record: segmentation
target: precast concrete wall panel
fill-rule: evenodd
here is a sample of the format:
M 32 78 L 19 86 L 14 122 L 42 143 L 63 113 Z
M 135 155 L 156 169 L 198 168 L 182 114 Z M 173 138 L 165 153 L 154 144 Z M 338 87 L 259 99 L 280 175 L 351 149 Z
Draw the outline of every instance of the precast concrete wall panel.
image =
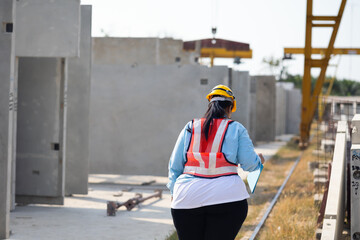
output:
M 281 86 L 276 86 L 276 135 L 278 136 L 282 135 L 286 133 L 286 123 L 287 113 L 286 115 L 287 107 L 287 94 L 285 89 Z
M 184 128 L 185 124 L 194 118 L 202 117 L 207 109 L 208 102 L 205 97 L 215 85 L 224 83 L 228 77 L 228 68 L 219 66 L 210 68 L 204 66 L 188 65 L 181 66 L 175 65 L 164 65 L 160 66 L 148 65 L 133 66 L 129 65 L 106 65 L 94 64 L 92 73 L 90 121 L 90 172 L 106 174 L 137 174 L 166 176 L 169 159 L 180 131 Z
M 103 38 L 93 38 L 93 58 L 94 64 L 129 64 L 135 66 L 145 64 L 161 65 L 176 64 L 199 64 L 194 60 L 199 58 L 199 54 L 195 52 L 187 52 L 183 50 L 183 41 L 169 38 L 159 39 L 161 38 L 113 38 L 109 37 Z
M 256 144 L 256 78 L 255 78 L 251 76 L 250 79 L 250 121 L 248 130 L 250 138 L 251 138 L 254 144 Z
M 299 134 L 299 131 L 301 119 L 301 105 L 302 97 L 300 89 L 293 89 L 287 91 L 287 102 L 286 131 L 287 134 Z
M 256 145 L 256 93 L 251 93 L 250 96 L 250 127 L 248 128 L 248 132 L 251 139 L 254 145 L 255 143 Z
M 243 72 L 236 71 L 232 71 L 231 86 L 231 88 L 236 98 L 237 104 L 237 111 L 233 113 L 232 118 L 232 119 L 242 123 L 248 130 L 250 126 L 250 79 L 249 72 L 241 71 Z
M 275 138 L 275 132 L 276 128 L 275 124 L 276 114 L 276 87 L 275 85 L 276 81 L 274 76 L 255 76 L 252 78 L 256 79 L 256 141 L 273 141 Z
M 89 122 L 90 100 L 91 66 L 91 15 L 92 11 L 91 6 L 81 6 L 81 31 L 80 54 L 80 58 L 72 58 L 68 60 L 68 72 L 67 111 L 66 158 L 66 175 L 65 179 L 66 185 L 65 190 L 66 194 L 87 194 L 88 190 L 89 156 Z
M 15 15 L 14 1 L 10 0 L 2 0 L 0 3 L 0 65 L 0 142 L 0 239 L 5 239 L 9 238 L 10 228 L 10 217 L 11 195 L 11 187 L 12 177 L 11 170 L 14 136 L 14 127 L 15 129 L 13 118 L 16 107 L 15 97 L 16 95 L 14 87 L 15 85 L 15 58 L 14 43 L 15 41 L 12 27 L 13 27 Z
M 65 156 L 62 155 L 64 146 L 63 136 L 64 122 L 64 111 L 66 111 L 66 105 L 64 102 L 64 69 L 65 62 L 61 59 L 53 58 L 19 58 L 18 87 L 18 129 L 17 133 L 16 198 L 16 202 L 33 203 L 53 203 L 62 204 L 64 195 L 64 183 L 63 179 Z
M 63 0 L 59 1 L 49 0 L 16 0 L 16 25 L 15 29 L 16 37 L 16 56 L 27 57 L 74 57 L 79 55 L 80 31 L 80 0 Z

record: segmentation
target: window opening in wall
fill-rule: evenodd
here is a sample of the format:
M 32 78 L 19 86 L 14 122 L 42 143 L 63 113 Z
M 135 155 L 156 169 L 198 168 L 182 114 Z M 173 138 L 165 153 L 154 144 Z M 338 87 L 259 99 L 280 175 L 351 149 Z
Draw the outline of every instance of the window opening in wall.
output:
M 207 85 L 208 83 L 208 79 L 200 79 L 200 84 L 203 85 Z

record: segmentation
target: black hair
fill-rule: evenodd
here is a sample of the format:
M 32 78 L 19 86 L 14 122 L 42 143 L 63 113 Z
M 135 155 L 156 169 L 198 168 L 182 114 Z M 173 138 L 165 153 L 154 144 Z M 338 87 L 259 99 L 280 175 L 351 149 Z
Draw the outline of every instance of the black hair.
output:
M 229 101 L 213 101 L 208 104 L 208 108 L 204 116 L 205 119 L 203 127 L 203 132 L 207 141 L 208 137 L 208 136 L 211 131 L 211 122 L 212 124 L 214 118 L 221 118 L 225 117 L 227 109 L 233 105 L 233 103 Z

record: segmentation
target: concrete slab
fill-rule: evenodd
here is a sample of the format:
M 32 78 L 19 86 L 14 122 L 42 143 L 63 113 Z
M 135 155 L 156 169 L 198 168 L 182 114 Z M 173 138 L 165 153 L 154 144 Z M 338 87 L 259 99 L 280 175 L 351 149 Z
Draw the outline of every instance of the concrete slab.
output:
M 108 239 L 144 240 L 163 239 L 174 231 L 170 210 L 170 195 L 168 191 L 163 193 L 163 199 L 151 199 L 143 203 L 140 208 L 136 208 L 131 211 L 121 208 L 117 212 L 116 216 L 110 217 L 106 215 L 106 201 L 117 201 L 122 202 L 134 197 L 137 192 L 141 193 L 145 197 L 153 193 L 153 190 L 140 190 L 136 189 L 132 192 L 123 192 L 122 196 L 116 197 L 121 188 L 116 185 L 101 185 L 95 184 L 90 186 L 89 193 L 87 196 L 81 195 L 74 195 L 71 197 L 66 197 L 64 206 L 33 205 L 18 207 L 11 215 L 11 223 L 12 235 L 9 239 L 24 240 L 46 240 L 50 239 L 57 240 L 69 239 L 88 240 Z
M 169 159 L 177 138 L 186 123 L 194 118 L 199 118 L 203 116 L 207 108 L 208 101 L 205 97 L 214 86 L 224 83 L 228 77 L 228 68 L 224 66 L 218 66 L 211 68 L 205 66 L 189 65 L 180 66 L 174 65 L 140 65 L 136 66 L 124 65 L 105 65 L 93 64 L 92 73 L 90 115 L 90 173 L 99 174 L 108 174 L 151 175 L 166 176 Z
M 276 136 L 285 134 L 286 132 L 286 115 L 287 107 L 286 109 L 287 104 L 286 97 L 286 90 L 280 85 L 276 85 L 276 131 Z
M 274 141 L 275 137 L 275 133 L 276 127 L 275 123 L 276 115 L 276 81 L 274 76 L 252 76 L 251 81 L 255 83 L 256 101 L 256 119 L 255 117 L 256 125 L 256 141 Z
M 163 186 L 167 184 L 169 178 L 165 177 L 148 175 L 126 175 L 104 174 L 90 174 L 89 177 L 89 183 L 94 184 L 111 184 L 132 185 L 148 185 L 157 186 L 161 185 Z
M 0 239 L 7 238 L 9 235 L 9 223 L 11 200 L 12 166 L 14 143 L 16 139 L 14 135 L 15 126 L 14 121 L 14 115 L 16 110 L 15 69 L 15 56 L 14 45 L 15 41 L 13 31 L 15 9 L 14 1 L 10 0 L 0 1 L 0 21 L 1 25 L 0 36 L 0 113 L 0 195 Z
M 81 30 L 80 53 L 80 58 L 68 58 L 68 71 L 67 112 L 66 147 L 66 159 L 65 184 L 65 194 L 87 194 L 88 189 L 89 157 L 89 131 L 90 99 L 91 69 L 91 17 L 92 11 L 91 6 L 81 6 Z
M 52 199 L 57 203 L 62 201 L 64 185 L 64 171 L 66 156 L 64 156 L 65 144 L 63 136 L 66 125 L 65 117 L 66 107 L 64 103 L 65 93 L 64 60 L 57 58 L 20 58 L 19 63 L 19 93 L 18 116 L 16 168 L 16 202 L 29 202 L 31 197 L 43 197 L 45 201 Z M 37 203 L 42 200 L 36 200 Z
M 286 110 L 286 133 L 291 134 L 299 134 L 300 125 L 301 117 L 301 105 L 302 97 L 300 89 L 291 89 L 286 92 L 286 104 L 287 102 Z
M 250 79 L 249 72 L 243 71 L 234 71 L 230 69 L 232 75 L 231 80 L 230 88 L 231 88 L 237 101 L 237 111 L 232 114 L 232 119 L 237 121 L 244 125 L 248 130 L 250 127 Z
M 170 38 L 129 38 L 95 37 L 93 40 L 93 48 L 94 64 L 115 65 L 119 65 L 123 64 L 128 65 L 144 65 L 142 64 L 161 65 L 176 64 L 183 65 L 185 64 L 198 65 L 199 53 L 198 51 L 183 51 L 183 41 Z
M 169 191 L 164 191 L 162 200 L 152 199 L 143 203 L 141 208 L 136 208 L 131 211 L 127 211 L 121 207 L 114 218 L 106 216 L 106 201 L 117 201 L 121 202 L 133 197 L 137 192 L 142 193 L 144 197 L 153 193 L 151 186 L 141 186 L 141 182 L 148 182 L 153 180 L 164 189 L 167 181 L 167 177 L 152 176 L 100 175 L 90 175 L 89 180 L 90 182 L 88 195 L 74 195 L 71 197 L 66 197 L 64 206 L 31 205 L 25 206 L 18 206 L 15 211 L 11 213 L 11 227 L 13 234 L 9 239 L 24 240 L 46 240 L 50 239 L 57 240 L 67 239 L 88 240 L 96 240 L 100 239 L 111 240 L 115 239 L 138 240 L 163 240 L 175 230 L 172 220 L 170 210 L 170 206 L 171 200 Z M 278 149 L 286 143 L 273 142 L 261 145 L 261 148 L 255 148 L 256 152 L 262 152 L 266 154 L 275 154 Z M 129 193 L 126 184 L 132 185 L 133 188 Z M 245 174 L 242 178 L 246 178 Z
M 80 0 L 63 0 L 59 1 L 49 0 L 20 0 L 16 2 L 16 25 L 15 29 L 16 39 L 16 56 L 27 57 L 74 57 L 79 55 L 80 25 Z
M 16 144 L 16 121 L 17 97 L 16 84 L 17 86 L 15 52 L 14 47 L 15 43 L 15 39 L 13 31 L 13 27 L 15 24 L 15 2 L 7 0 L 0 3 L 0 22 L 3 24 L 0 32 L 0 83 L 1 87 L 0 92 L 0 159 L 0 192 L 2 193 L 0 197 L 0 239 L 8 237 L 9 231 L 9 212 L 12 206 L 13 198 L 13 184 L 14 151 Z

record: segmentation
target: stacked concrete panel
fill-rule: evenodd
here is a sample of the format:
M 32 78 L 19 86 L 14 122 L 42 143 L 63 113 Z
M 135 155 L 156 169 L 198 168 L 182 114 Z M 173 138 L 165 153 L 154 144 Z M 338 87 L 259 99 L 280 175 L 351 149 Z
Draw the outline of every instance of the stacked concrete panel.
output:
M 209 68 L 198 65 L 186 65 L 182 66 L 174 65 L 140 65 L 136 66 L 126 65 L 108 65 L 94 64 L 92 74 L 90 124 L 90 173 L 126 174 L 167 175 L 167 167 L 170 156 L 178 135 L 188 121 L 194 118 L 202 117 L 206 111 L 208 103 L 205 96 L 213 86 L 228 81 L 228 67 L 217 67 Z
M 251 80 L 255 82 L 256 100 L 256 132 L 255 137 L 256 141 L 273 141 L 275 138 L 275 133 L 276 125 L 275 127 L 276 111 L 276 87 L 275 85 L 276 81 L 274 76 L 253 76 Z
M 282 135 L 286 133 L 286 128 L 287 108 L 287 92 L 282 86 L 276 85 L 276 134 L 277 136 Z
M 231 80 L 229 85 L 233 91 L 237 101 L 237 111 L 232 115 L 232 119 L 233 119 L 241 123 L 248 129 L 249 129 L 250 125 L 250 79 L 249 72 L 242 71 L 242 72 L 237 71 L 233 71 L 231 70 L 232 75 Z
M 19 203 L 48 202 L 60 204 L 63 202 L 64 193 L 63 189 L 64 183 L 63 173 L 64 173 L 65 156 L 63 154 L 65 144 L 64 139 L 63 132 L 66 127 L 64 112 L 66 109 L 64 102 L 65 81 L 64 76 L 64 61 L 60 58 L 20 58 L 19 63 L 18 84 L 19 82 L 18 99 L 18 106 L 16 172 L 16 201 Z
M 20 57 L 19 64 L 19 110 L 17 139 L 16 190 L 16 201 L 24 203 L 63 203 L 65 183 L 66 140 L 66 113 L 67 67 L 66 58 L 79 56 L 80 30 L 80 0 L 53 1 L 49 0 L 18 0 L 16 4 L 16 42 L 15 54 Z
M 189 52 L 183 51 L 183 41 L 169 38 L 159 39 L 161 38 L 112 38 L 109 37 L 105 38 L 93 38 L 93 48 L 94 64 L 128 64 L 134 66 L 144 64 L 164 65 L 171 64 L 197 64 L 197 60 L 200 56 L 195 52 Z
M 286 133 L 289 134 L 299 134 L 299 131 L 301 119 L 301 103 L 302 97 L 300 89 L 290 89 L 292 90 L 287 90 L 286 95 L 287 108 L 286 111 Z
M 73 57 L 79 55 L 80 29 L 80 0 L 63 0 L 59 1 L 49 0 L 16 0 L 16 26 L 15 30 L 16 36 L 16 56 L 29 57 Z
M 89 155 L 89 128 L 90 94 L 91 70 L 91 6 L 81 6 L 81 19 L 80 58 L 70 58 L 68 62 L 68 78 L 67 107 L 66 159 L 66 174 L 65 181 L 66 186 L 65 190 L 66 194 L 87 194 L 88 190 Z
M 11 169 L 13 156 L 12 155 L 13 151 L 14 125 L 13 119 L 14 111 L 16 107 L 16 103 L 15 99 L 16 93 L 14 88 L 16 79 L 15 78 L 15 58 L 13 26 L 15 17 L 15 7 L 12 0 L 4 0 L 0 2 L 0 20 L 1 24 L 0 35 L 0 102 L 0 194 L 0 239 L 5 239 L 9 238 L 10 226 L 9 227 L 10 222 L 9 218 L 10 214 L 11 198 Z
M 250 125 L 248 129 L 249 135 L 252 140 L 255 145 L 256 143 L 256 101 L 256 80 L 252 77 L 250 77 Z

